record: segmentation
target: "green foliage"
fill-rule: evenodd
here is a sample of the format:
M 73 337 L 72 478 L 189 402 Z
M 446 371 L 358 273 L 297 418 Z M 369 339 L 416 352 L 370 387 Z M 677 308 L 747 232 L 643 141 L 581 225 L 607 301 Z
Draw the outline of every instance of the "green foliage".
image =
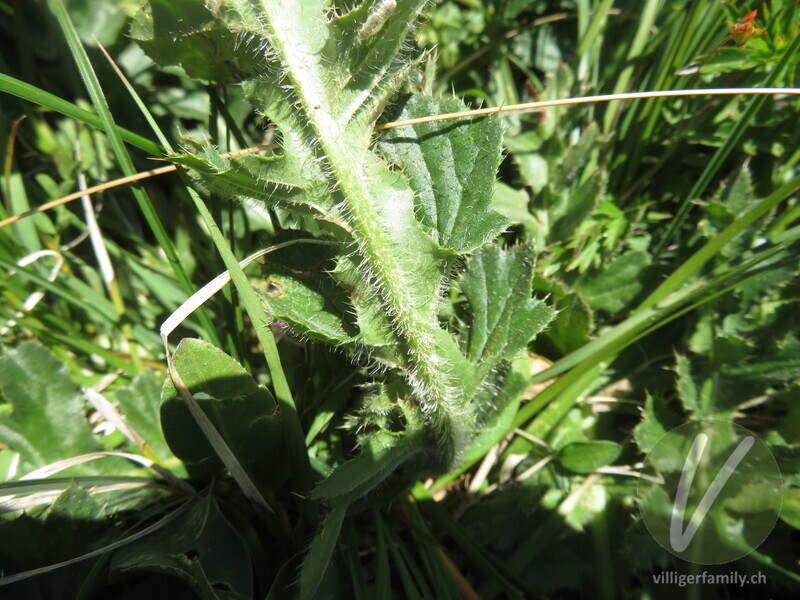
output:
M 137 431 L 155 455 L 163 460 L 168 459 L 172 454 L 166 441 L 159 417 L 160 391 L 157 383 L 153 378 L 146 376 L 138 376 L 132 380 L 129 387 L 121 389 L 115 391 L 112 397 L 119 407 L 125 421 Z
M 493 208 L 491 201 L 492 188 L 500 159 L 502 131 L 498 118 L 494 116 L 473 121 L 443 121 L 392 128 L 382 137 L 378 146 L 379 150 L 408 176 L 410 186 L 415 194 L 415 215 L 430 236 L 439 245 L 460 254 L 471 252 L 492 241 L 506 228 L 507 222 Z M 397 109 L 385 116 L 392 121 L 403 121 L 435 114 L 455 113 L 466 110 L 466 106 L 457 100 L 440 100 L 418 95 L 414 95 L 398 102 Z
M 131 586 L 149 573 L 161 573 L 184 580 L 198 598 L 209 599 L 223 598 L 233 600 L 251 598 L 253 594 L 253 576 L 250 569 L 250 557 L 245 541 L 223 514 L 212 497 L 206 497 L 196 502 L 176 519 L 150 536 L 126 547 L 115 553 L 108 567 L 113 578 L 131 581 Z
M 55 360 L 47 350 L 32 342 L 28 342 L 0 357 L 0 392 L 6 408 L 0 416 L 0 441 L 19 454 L 23 470 L 32 470 L 63 458 L 100 450 L 102 446 L 94 439 L 84 422 L 83 405 L 80 391 L 71 380 L 64 365 Z
M 402 171 L 394 172 L 369 149 L 369 132 L 378 112 L 398 86 L 407 62 L 396 52 L 421 7 L 406 2 L 384 25 L 383 4 L 351 11 L 319 23 L 305 19 L 298 10 L 266 4 L 260 9 L 234 2 L 211 11 L 236 35 L 245 36 L 266 58 L 257 79 L 245 85 L 251 102 L 281 130 L 282 154 L 262 159 L 248 157 L 224 162 L 211 151 L 179 161 L 200 171 L 199 180 L 211 190 L 230 195 L 236 192 L 307 217 L 319 213 L 323 225 L 335 224 L 344 231 L 331 232 L 343 250 L 330 257 L 335 266 L 327 267 L 338 286 L 326 283 L 318 270 L 316 276 L 269 277 L 263 301 L 269 313 L 295 327 L 298 333 L 349 347 L 403 373 L 428 427 L 436 432 L 428 461 L 431 469 L 444 471 L 455 465 L 473 437 L 479 406 L 472 406 L 472 397 L 501 359 L 512 360 L 551 319 L 546 309 L 530 297 L 530 288 L 523 286 L 510 298 L 488 298 L 477 289 L 483 253 L 471 261 L 461 285 L 478 325 L 470 329 L 469 348 L 465 356 L 438 323 L 438 297 L 455 259 L 495 238 L 504 229 L 505 220 L 491 208 L 490 195 L 500 155 L 500 126 L 497 120 L 399 127 L 382 141 L 378 149 Z M 499 295 L 509 282 L 532 277 L 532 266 L 521 261 L 522 250 L 495 251 L 487 267 L 500 278 L 482 284 Z M 405 119 L 464 108 L 458 101 L 442 102 L 414 95 L 400 105 L 396 117 Z M 169 54 L 169 61 L 190 70 L 193 53 L 179 45 Z M 161 26 L 168 16 L 144 12 L 144 21 Z M 345 334 L 347 305 L 354 309 L 353 334 Z M 163 62 L 167 54 L 152 52 L 154 58 Z M 408 437 L 417 437 L 409 421 Z M 364 37 L 373 24 L 377 32 Z M 147 31 L 158 38 L 155 25 Z
M 91 183 L 154 167 L 145 157 L 163 157 L 178 166 L 179 179 L 152 180 L 134 191 L 139 210 L 117 189 L 94 197 L 99 229 L 82 211 L 63 206 L 0 230 L 0 475 L 0 536 L 20 542 L 0 552 L 5 579 L 2 597 L 89 597 L 330 598 L 664 597 L 667 589 L 652 582 L 657 571 L 695 572 L 660 548 L 644 527 L 636 505 L 639 464 L 668 431 L 691 419 L 732 421 L 763 438 L 783 472 L 783 502 L 778 524 L 762 547 L 719 572 L 766 573 L 769 587 L 703 587 L 710 597 L 781 597 L 797 591 L 798 460 L 799 242 L 798 106 L 793 97 L 662 98 L 380 127 L 376 125 L 466 110 L 475 97 L 488 106 L 609 92 L 702 87 L 794 85 L 798 68 L 797 5 L 781 0 L 753 3 L 561 0 L 463 2 L 411 0 L 196 1 L 54 0 L 1 6 L 0 31 L 17 46 L 0 59 L 0 144 L 6 150 L 0 219 L 73 191 L 84 173 Z M 157 328 L 192 292 L 227 268 L 234 282 L 173 331 L 174 366 L 215 432 L 200 427 L 168 376 Z M 726 506 L 739 515 L 776 514 L 757 484 L 726 491 Z M 96 34 L 131 83 L 143 120 L 96 49 Z M 760 37 L 730 39 L 730 28 L 753 8 Z M 266 245 L 271 249 L 247 276 L 234 262 Z M 110 254 L 114 278 L 96 268 L 98 243 Z M 227 154 L 262 143 L 259 153 Z M 658 467 L 679 473 L 675 460 Z M 92 230 L 93 250 L 80 236 Z M 129 156 L 123 142 L 144 152 Z
M 594 441 L 592 442 L 572 442 L 561 448 L 559 452 L 559 461 L 564 468 L 577 473 L 590 473 L 615 461 L 621 453 L 622 449 L 617 443 L 608 441 Z
M 201 340 L 187 338 L 183 340 L 175 352 L 173 360 L 177 372 L 211 422 L 221 433 L 241 464 L 256 482 L 268 488 L 279 487 L 286 475 L 286 463 L 280 459 L 284 446 L 283 434 L 275 400 L 270 391 L 258 385 L 241 365 L 217 348 Z M 201 479 L 209 480 L 223 469 L 223 465 L 199 428 L 171 380 L 167 380 L 162 390 L 161 419 L 164 435 L 172 451 L 185 465 L 191 476 Z

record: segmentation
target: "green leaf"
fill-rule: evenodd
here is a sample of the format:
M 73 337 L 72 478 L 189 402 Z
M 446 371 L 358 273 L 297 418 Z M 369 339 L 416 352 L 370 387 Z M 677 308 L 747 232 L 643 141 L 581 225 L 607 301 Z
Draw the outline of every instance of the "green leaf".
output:
M 284 136 L 283 154 L 257 155 L 246 155 L 223 159 L 213 146 L 186 139 L 188 147 L 194 153 L 171 156 L 174 163 L 190 167 L 193 179 L 209 191 L 244 202 L 255 202 L 268 207 L 278 206 L 294 214 L 323 220 L 341 226 L 345 221 L 336 205 L 337 200 L 330 194 L 329 185 L 324 175 L 313 162 L 313 153 L 301 138 L 292 144 L 291 134 L 294 130 L 288 127 Z M 262 82 L 260 96 L 262 102 L 266 91 Z
M 613 314 L 621 311 L 638 297 L 645 288 L 644 274 L 651 261 L 650 255 L 644 252 L 632 251 L 620 256 L 602 271 L 582 277 L 574 283 L 574 287 L 584 298 L 592 309 L 606 311 Z
M 564 468 L 577 473 L 591 473 L 614 462 L 620 455 L 622 450 L 621 446 L 613 441 L 602 441 L 578 442 L 573 442 L 566 445 L 559 452 L 558 460 Z
M 743 165 L 722 182 L 719 189 L 712 199 L 704 209 L 709 218 L 711 235 L 715 235 L 733 223 L 734 220 L 743 215 L 757 203 L 750 170 L 747 165 Z M 756 222 L 720 250 L 720 256 L 728 260 L 733 260 L 747 250 L 752 247 L 754 237 L 761 224 Z
M 154 378 L 146 375 L 141 375 L 134 378 L 129 387 L 113 392 L 110 396 L 119 406 L 125 422 L 138 432 L 159 458 L 163 460 L 170 459 L 172 455 L 163 433 L 160 420 L 160 387 Z
M 782 503 L 781 499 L 783 494 L 775 494 L 774 482 L 770 481 L 755 481 L 746 485 L 742 485 L 733 496 L 725 498 L 724 505 L 728 509 L 744 515 L 751 515 L 755 513 L 770 512 L 777 513 L 781 511 Z
M 206 497 L 199 501 L 187 511 L 154 533 L 116 551 L 109 565 L 110 572 L 114 578 L 140 574 L 158 573 L 179 578 L 186 582 L 200 598 L 211 600 L 245 600 L 253 597 L 252 565 L 250 555 L 242 537 L 225 517 L 212 497 Z
M 344 518 L 347 512 L 347 504 L 336 506 L 325 519 L 322 527 L 313 539 L 303 563 L 299 578 L 300 586 L 300 600 L 311 600 L 320 584 L 331 561 L 332 555 L 336 545 Z
M 562 190 L 578 177 L 591 158 L 591 154 L 601 145 L 600 132 L 597 123 L 593 122 L 583 131 L 578 141 L 567 149 L 554 170 L 550 180 L 551 185 L 557 190 Z
M 526 354 L 506 366 L 509 368 L 499 368 L 492 372 L 473 401 L 478 415 L 477 422 L 480 428 L 476 437 L 465 454 L 461 471 L 485 457 L 486 452 L 505 437 L 513 419 L 517 412 L 523 395 L 529 390 L 530 374 L 530 360 Z
M 796 385 L 790 387 L 782 397 L 786 405 L 787 414 L 783 418 L 777 429 L 787 443 L 794 445 L 800 445 L 800 387 Z
M 527 193 L 523 190 L 518 190 L 500 181 L 496 181 L 492 201 L 495 210 L 502 215 L 512 224 L 517 224 L 522 225 L 525 230 L 527 237 L 535 240 L 541 233 L 541 228 L 538 222 L 531 214 L 528 207 L 530 199 Z
M 508 136 L 505 141 L 512 158 L 519 168 L 523 183 L 531 187 L 535 193 L 541 191 L 547 183 L 550 175 L 548 162 L 545 157 L 546 149 L 542 148 L 544 142 L 541 131 L 536 129 L 513 136 Z
M 103 512 L 94 497 L 85 489 L 77 485 L 70 485 L 56 500 L 49 508 L 47 518 L 48 521 L 56 520 L 73 521 L 96 521 L 101 519 Z
M 330 274 L 348 294 L 355 314 L 360 336 L 377 360 L 392 366 L 403 365 L 407 348 L 403 339 L 394 329 L 391 317 L 380 302 L 376 302 L 375 291 L 363 277 L 360 268 L 360 261 L 357 255 L 345 254 L 338 257 L 336 267 Z
M 573 237 L 578 228 L 590 215 L 599 204 L 603 196 L 605 189 L 607 177 L 605 171 L 600 170 L 590 175 L 588 179 L 573 189 L 568 190 L 547 188 L 543 195 L 544 201 L 547 208 L 547 220 L 549 224 L 547 235 L 548 244 L 565 241 Z
M 262 270 L 263 280 L 260 285 L 264 305 L 275 321 L 289 325 L 296 333 L 336 345 L 345 346 L 354 352 L 360 336 L 356 325 L 353 321 L 346 293 L 328 273 L 334 268 L 335 251 L 329 247 L 310 247 L 303 245 L 284 249 L 268 256 L 269 261 Z
M 137 14 L 132 23 L 130 34 L 153 60 L 163 66 L 180 65 L 190 77 L 220 82 L 239 81 L 255 73 L 264 61 L 246 42 L 243 47 L 234 33 L 222 24 L 203 3 L 192 0 L 149 0 Z
M 682 420 L 678 414 L 671 410 L 661 398 L 648 395 L 645 402 L 644 417 L 634 430 L 634 438 L 642 453 L 649 453 L 656 444 L 666 433 L 682 424 Z
M 128 17 L 120 2 L 109 2 L 105 0 L 83 0 L 85 1 L 70 4 L 71 15 L 74 20 L 76 28 L 84 44 L 91 45 L 101 44 L 107 47 L 113 45 L 118 39 L 123 28 L 126 24 Z
M 0 358 L 0 397 L 13 408 L 10 412 L 0 411 L 0 441 L 20 455 L 26 470 L 31 470 L 69 457 L 102 450 L 102 446 L 93 438 L 85 416 L 85 405 L 80 391 L 70 379 L 66 365 L 59 362 L 40 344 L 33 342 L 25 342 L 16 349 L 8 352 Z
M 0 544 L 0 561 L 3 565 L 3 577 L 69 560 L 92 551 L 111 542 L 119 532 L 114 521 L 104 517 L 103 511 L 98 503 L 86 489 L 73 481 L 63 483 L 65 490 L 45 511 L 25 511 L 16 518 L 0 520 L 0 536 L 5 540 L 14 540 L 13 544 Z M 60 569 L 41 578 L 21 582 L 11 587 L 2 587 L 3 598 L 22 599 L 37 597 L 54 590 L 72 589 L 76 590 L 82 585 L 91 567 L 90 561 L 74 563 L 68 568 Z
M 780 519 L 795 529 L 800 530 L 800 488 L 796 487 L 786 487 L 783 493 L 783 500 L 780 509 Z
M 352 502 L 371 491 L 391 474 L 399 466 L 424 449 L 409 436 L 383 432 L 370 435 L 366 445 L 357 456 L 338 467 L 329 477 L 322 481 L 312 493 L 312 498 L 328 500 L 338 504 Z
M 389 0 L 371 0 L 361 4 L 330 22 L 331 39 L 324 49 L 325 57 L 338 71 L 338 80 L 341 92 L 337 99 L 343 106 L 343 113 L 353 119 L 370 125 L 378 116 L 409 70 L 417 62 L 411 34 L 428 0 L 408 0 L 400 3 Z
M 386 157 L 401 167 L 415 193 L 416 215 L 426 230 L 439 245 L 459 253 L 471 252 L 495 238 L 507 227 L 508 221 L 493 209 L 491 197 L 502 148 L 502 131 L 497 115 L 469 120 L 429 122 L 392 128 L 380 140 L 379 149 Z M 419 95 L 412 95 L 400 101 L 398 110 L 391 115 L 391 120 L 407 120 L 430 115 L 464 111 L 467 107 L 457 99 L 439 100 Z
M 220 433 L 245 469 L 255 482 L 273 491 L 282 483 L 287 473 L 280 414 L 273 396 L 266 388 L 259 386 L 241 365 L 222 351 L 203 340 L 187 338 L 181 341 L 175 352 L 173 360 L 176 369 L 200 406 Z M 162 389 L 161 420 L 165 437 L 175 455 L 181 459 L 194 477 L 209 479 L 221 471 L 224 467 L 178 394 L 172 381 L 168 378 Z
M 718 74 L 732 72 L 739 72 L 754 68 L 759 65 L 759 61 L 755 59 L 755 54 L 752 49 L 743 47 L 726 47 L 720 48 L 704 61 L 701 68 L 701 72 L 706 73 L 714 73 Z
M 529 246 L 517 246 L 507 250 L 494 247 L 483 248 L 470 259 L 459 283 L 470 308 L 470 314 L 466 323 L 463 340 L 469 359 L 475 362 L 490 362 L 498 358 L 513 359 L 553 319 L 554 311 L 543 302 L 531 297 L 531 281 L 533 273 L 533 249 Z
M 579 496 L 571 511 L 565 517 L 565 523 L 577 531 L 582 531 L 593 522 L 603 518 L 608 508 L 609 495 L 607 486 L 595 484 L 579 492 Z
M 702 413 L 702 391 L 697 384 L 692 373 L 692 367 L 691 363 L 687 357 L 680 355 L 676 355 L 676 371 L 678 378 L 676 387 L 678 395 L 685 410 L 694 418 L 698 418 Z
M 721 371 L 727 375 L 743 380 L 750 381 L 790 383 L 800 378 L 800 340 L 793 339 L 787 343 L 780 350 L 735 366 L 725 365 Z
M 575 293 L 567 293 L 554 303 L 555 317 L 545 333 L 547 338 L 565 355 L 578 349 L 588 342 L 595 325 L 591 311 L 582 297 Z

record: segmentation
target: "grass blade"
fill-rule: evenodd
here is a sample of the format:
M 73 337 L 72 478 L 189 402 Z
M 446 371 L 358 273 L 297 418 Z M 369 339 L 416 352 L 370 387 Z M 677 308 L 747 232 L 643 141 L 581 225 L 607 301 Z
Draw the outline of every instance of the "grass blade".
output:
M 347 511 L 347 505 L 342 505 L 334 508 L 324 520 L 322 528 L 316 535 L 305 558 L 300 574 L 300 600 L 311 600 L 323 578 L 331 560 L 339 535 L 342 524 Z
M 87 124 L 105 132 L 107 125 L 100 116 L 83 109 L 72 103 L 46 91 L 4 73 L 0 73 L 0 91 L 10 94 L 37 105 L 54 111 Z M 114 126 L 122 140 L 154 156 L 160 156 L 164 154 L 164 148 L 148 139 L 122 127 Z
M 119 133 L 99 82 L 75 28 L 67 12 L 63 0 L 50 0 L 50 5 L 62 29 L 93 104 L 99 112 L 99 117 L 107 134 L 111 148 L 123 172 L 129 176 L 135 175 L 136 170 Z M 165 253 L 174 273 L 188 295 L 194 290 L 180 262 L 176 249 L 147 194 L 139 187 L 132 187 L 132 191 L 142 212 L 158 243 Z
M 726 159 L 736 146 L 754 117 L 761 109 L 766 101 L 766 97 L 758 97 L 751 101 L 739 120 L 737 120 L 722 146 L 715 152 L 700 176 L 686 196 L 664 235 L 655 249 L 654 258 L 658 257 L 675 236 L 682 225 L 694 201 L 698 199 L 705 191 Z M 771 87 L 776 83 L 800 48 L 800 34 L 796 34 L 791 43 L 785 50 L 780 60 L 770 72 L 764 82 L 764 87 Z

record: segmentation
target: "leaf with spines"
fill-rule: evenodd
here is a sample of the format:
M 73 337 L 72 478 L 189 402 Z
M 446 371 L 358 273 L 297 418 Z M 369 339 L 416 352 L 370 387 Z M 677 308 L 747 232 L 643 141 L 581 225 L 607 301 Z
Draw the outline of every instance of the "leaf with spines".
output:
M 471 311 L 461 340 L 471 361 L 486 363 L 502 358 L 509 360 L 515 358 L 537 334 L 544 329 L 554 316 L 554 311 L 542 301 L 532 298 L 531 282 L 533 275 L 533 249 L 529 246 L 516 246 L 506 250 L 490 246 L 480 250 L 471 258 L 461 279 L 460 285 Z
M 262 298 L 268 311 L 277 322 L 285 323 L 297 334 L 303 337 L 307 336 L 330 344 L 348 346 L 355 351 L 358 338 L 354 326 L 348 318 L 346 307 L 343 303 L 341 291 L 329 277 L 318 277 L 319 272 L 303 273 L 294 273 L 281 269 L 269 269 L 264 272 L 266 278 L 263 282 Z
M 339 70 L 342 100 L 346 107 L 344 112 L 351 119 L 370 126 L 378 117 L 388 101 L 414 63 L 414 55 L 404 50 L 409 35 L 419 18 L 420 12 L 428 2 L 424 0 L 374 0 L 363 3 L 347 13 L 331 21 L 332 36 L 335 45 L 331 59 Z
M 384 135 L 379 144 L 380 151 L 403 169 L 416 195 L 417 216 L 429 234 L 440 246 L 460 254 L 473 251 L 496 238 L 509 224 L 505 217 L 494 211 L 491 201 L 496 173 L 502 154 L 502 130 L 498 119 L 495 115 L 476 119 L 453 121 L 436 121 L 392 128 Z M 393 120 L 403 121 L 431 115 L 464 111 L 467 107 L 458 99 L 438 100 L 418 94 L 403 99 L 392 115 Z
M 508 221 L 492 209 L 491 196 L 501 153 L 501 129 L 496 117 L 413 126 L 386 134 L 376 150 L 371 146 L 374 123 L 414 63 L 409 38 L 425 0 L 373 0 L 339 13 L 327 1 L 221 0 L 210 4 L 209 13 L 223 23 L 248 53 L 258 49 L 261 69 L 241 85 L 255 109 L 273 124 L 282 149 L 271 156 L 222 159 L 208 148 L 180 159 L 210 191 L 249 198 L 329 223 L 325 231 L 339 243 L 332 264 L 308 273 L 277 262 L 266 267 L 265 310 L 300 333 L 369 357 L 391 370 L 387 377 L 403 380 L 407 393 L 393 401 L 413 407 L 419 429 L 377 434 L 373 444 L 363 444 L 360 462 L 380 467 L 360 483 L 354 473 L 359 465 L 341 467 L 322 488 L 350 489 L 347 503 L 377 486 L 403 464 L 413 472 L 440 473 L 452 468 L 472 442 L 479 422 L 489 422 L 494 406 L 492 392 L 503 387 L 509 364 L 550 319 L 552 311 L 531 296 L 532 250 L 483 248 L 505 229 Z M 467 319 L 477 324 L 463 345 L 440 323 L 439 306 L 448 281 L 461 258 L 475 252 L 461 281 L 469 307 Z M 408 117 L 462 109 L 461 102 L 413 96 L 402 103 L 399 114 Z M 419 452 L 400 452 L 420 431 Z M 481 278 L 491 290 L 479 290 Z
M 180 65 L 190 77 L 219 82 L 240 81 L 255 74 L 263 68 L 264 58 L 251 51 L 247 51 L 234 32 L 218 19 L 203 3 L 196 0 L 149 0 L 133 20 L 130 33 L 131 37 L 138 42 L 144 51 L 160 64 Z
M 361 258 L 352 252 L 339 255 L 336 266 L 331 275 L 344 290 L 348 293 L 360 334 L 365 346 L 374 357 L 389 366 L 397 367 L 403 364 L 408 350 L 401 336 L 393 329 L 391 317 L 385 310 L 376 290 L 363 275 L 360 269 Z
M 210 145 L 197 150 L 203 154 L 190 154 L 176 155 L 172 160 L 177 164 L 190 167 L 193 179 L 208 190 L 221 196 L 260 202 L 267 206 L 277 206 L 296 214 L 324 220 L 342 226 L 346 221 L 335 209 L 335 204 L 324 183 L 309 178 L 281 156 L 240 156 L 232 158 L 224 158 Z

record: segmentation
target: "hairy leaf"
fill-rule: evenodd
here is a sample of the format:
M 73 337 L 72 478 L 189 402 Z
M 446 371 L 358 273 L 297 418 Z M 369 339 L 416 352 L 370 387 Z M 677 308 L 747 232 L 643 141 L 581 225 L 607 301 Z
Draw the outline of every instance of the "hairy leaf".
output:
M 335 548 L 347 509 L 346 505 L 337 505 L 324 520 L 323 525 L 314 538 L 303 563 L 299 579 L 301 600 L 311 600 L 320 584 L 331 561 L 331 557 Z
M 497 237 L 509 222 L 492 208 L 491 198 L 496 172 L 501 156 L 502 131 L 497 115 L 473 120 L 439 121 L 391 128 L 378 144 L 380 151 L 403 169 L 416 195 L 417 217 L 440 246 L 462 253 L 473 251 Z M 439 100 L 418 95 L 412 95 L 402 100 L 391 120 L 407 120 L 430 115 L 464 111 L 467 107 L 457 99 Z
M 255 73 L 263 60 L 239 46 L 235 34 L 217 20 L 203 3 L 192 0 L 149 0 L 135 18 L 131 27 L 131 35 L 154 60 L 164 65 L 179 65 L 192 77 L 214 81 L 239 81 L 248 75 Z
M 287 324 L 295 333 L 356 351 L 361 337 L 351 315 L 346 293 L 327 272 L 334 264 L 335 251 L 329 248 L 306 247 L 296 252 L 297 257 L 288 255 L 287 250 L 269 256 L 269 261 L 262 270 L 263 280 L 260 285 L 264 305 L 275 321 Z
M 513 359 L 535 335 L 544 329 L 553 317 L 553 310 L 544 303 L 531 297 L 531 282 L 533 274 L 533 249 L 528 246 L 517 246 L 507 250 L 494 247 L 487 247 L 476 253 L 470 260 L 460 282 L 461 288 L 471 309 L 470 321 L 468 321 L 463 341 L 470 359 L 475 362 L 485 362 L 500 358 Z

